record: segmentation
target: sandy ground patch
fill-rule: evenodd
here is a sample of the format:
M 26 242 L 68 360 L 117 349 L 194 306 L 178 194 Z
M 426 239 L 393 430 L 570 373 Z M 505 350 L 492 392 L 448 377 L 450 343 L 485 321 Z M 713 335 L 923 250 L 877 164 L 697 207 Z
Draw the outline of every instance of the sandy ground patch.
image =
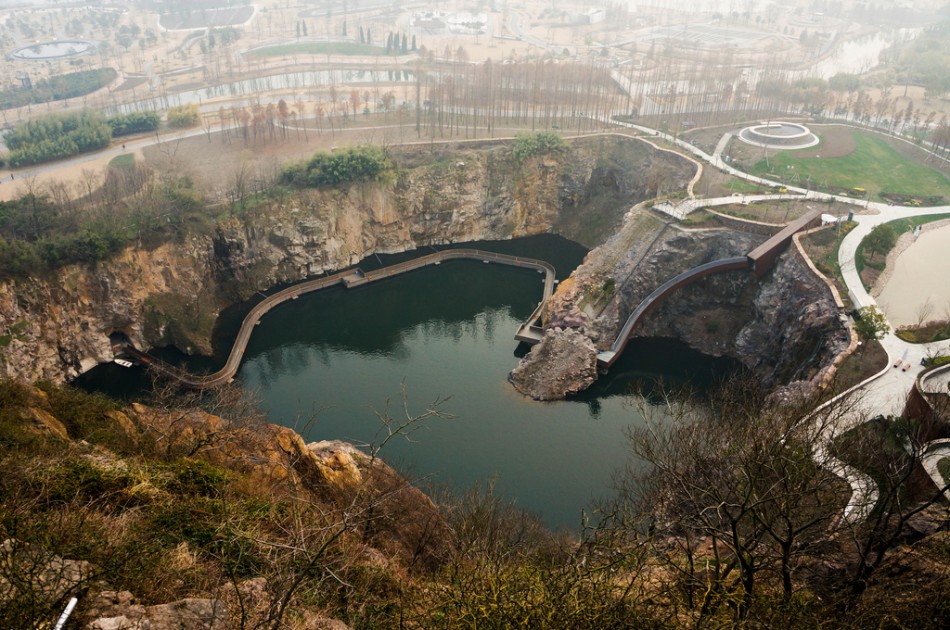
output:
M 946 318 L 950 309 L 950 256 L 946 255 L 950 247 L 950 220 L 924 225 L 919 237 L 897 256 L 892 272 L 885 282 L 877 300 L 893 326 L 917 325 L 919 319 L 930 320 Z
M 851 154 L 855 149 L 856 145 L 853 135 L 856 130 L 839 126 L 809 125 L 809 128 L 821 138 L 820 144 L 812 148 L 795 152 L 795 158 L 814 158 L 818 157 L 831 158 L 841 157 Z
M 136 162 L 142 161 L 141 151 L 125 151 L 118 147 L 112 147 L 103 154 L 91 154 L 78 161 L 72 160 L 42 165 L 43 171 L 26 177 L 14 175 L 15 179 L 11 179 L 11 172 L 0 170 L 0 200 L 7 201 L 21 197 L 31 192 L 46 193 L 54 186 L 61 185 L 74 192 L 77 198 L 84 194 L 84 182 L 88 176 L 101 181 L 109 163 L 119 153 L 132 153 L 136 155 Z

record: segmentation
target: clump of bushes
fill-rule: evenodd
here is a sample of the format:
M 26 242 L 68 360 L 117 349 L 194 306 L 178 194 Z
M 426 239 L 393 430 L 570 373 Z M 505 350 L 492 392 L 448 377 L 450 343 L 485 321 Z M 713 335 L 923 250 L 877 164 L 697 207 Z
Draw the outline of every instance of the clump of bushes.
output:
M 281 179 L 285 183 L 309 187 L 332 186 L 361 181 L 368 181 L 378 179 L 393 169 L 393 164 L 380 147 L 361 145 L 334 152 L 318 152 L 308 162 L 293 164 L 284 168 Z
M 112 131 L 113 137 L 145 132 L 154 131 L 159 127 L 160 121 L 160 116 L 154 111 L 148 111 L 146 112 L 133 112 L 128 114 L 112 116 L 106 120 Z
M 167 118 L 169 127 L 176 128 L 187 128 L 196 126 L 200 120 L 200 112 L 197 104 L 191 103 L 189 104 L 172 107 L 168 110 Z
M 47 79 L 38 80 L 30 87 L 14 87 L 0 91 L 0 109 L 14 108 L 29 104 L 36 104 L 86 95 L 100 89 L 115 80 L 117 73 L 114 68 L 99 68 L 101 69 L 86 70 L 54 76 Z
M 519 162 L 523 162 L 530 157 L 537 155 L 564 152 L 567 148 L 567 144 L 561 136 L 553 132 L 544 131 L 533 133 L 522 133 L 517 135 L 512 147 L 512 152 L 514 156 Z
M 111 129 L 100 114 L 88 111 L 78 113 L 46 115 L 18 126 L 6 135 L 5 142 L 10 150 L 9 163 L 11 167 L 20 167 L 67 157 L 80 153 L 91 151 L 108 146 L 111 140 Z

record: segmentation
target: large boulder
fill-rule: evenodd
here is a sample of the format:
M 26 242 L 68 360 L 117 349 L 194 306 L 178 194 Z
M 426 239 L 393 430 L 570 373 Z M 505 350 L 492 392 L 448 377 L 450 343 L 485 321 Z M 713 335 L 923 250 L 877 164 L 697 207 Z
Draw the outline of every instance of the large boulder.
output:
M 552 328 L 546 331 L 543 338 L 509 375 L 509 380 L 518 391 L 537 400 L 557 400 L 588 388 L 597 379 L 597 351 L 592 341 L 588 337 L 573 329 Z

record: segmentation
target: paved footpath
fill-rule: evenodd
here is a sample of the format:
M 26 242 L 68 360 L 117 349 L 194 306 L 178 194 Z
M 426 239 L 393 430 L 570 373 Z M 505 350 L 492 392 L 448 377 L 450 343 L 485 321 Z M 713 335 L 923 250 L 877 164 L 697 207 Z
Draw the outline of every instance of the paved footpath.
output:
M 950 355 L 950 340 L 926 344 L 911 344 L 900 339 L 891 331 L 880 340 L 888 356 L 888 366 L 878 374 L 825 404 L 808 417 L 819 422 L 816 437 L 823 445 L 816 453 L 818 463 L 842 477 L 853 490 L 843 515 L 845 522 L 856 522 L 867 517 L 878 499 L 878 490 L 875 482 L 869 476 L 834 457 L 829 447 L 836 437 L 878 415 L 901 415 L 908 394 L 922 370 L 921 359 L 936 355 Z M 950 206 L 923 208 L 900 207 L 843 196 L 817 192 L 751 175 L 732 167 L 723 160 L 722 154 L 732 135 L 724 134 L 712 155 L 684 141 L 651 128 L 629 123 L 618 123 L 623 126 L 635 129 L 651 137 L 665 140 L 730 175 L 765 186 L 784 187 L 791 193 L 800 193 L 796 198 L 836 201 L 864 208 L 875 213 L 854 215 L 856 226 L 843 240 L 839 249 L 839 262 L 844 280 L 855 308 L 878 305 L 864 287 L 855 265 L 855 255 L 858 245 L 877 225 L 902 218 L 950 213 Z M 668 214 L 681 218 L 696 208 L 723 200 L 703 200 L 691 198 L 669 209 Z M 950 444 L 932 444 L 925 445 L 925 452 L 929 454 L 926 469 L 929 474 L 939 458 L 950 455 Z M 833 410 L 844 397 L 848 398 L 845 409 L 838 405 L 839 412 L 824 414 L 820 412 Z M 931 475 L 938 487 L 942 487 L 941 478 Z M 901 358 L 901 368 L 891 367 Z M 903 366 L 908 363 L 910 367 L 905 372 Z M 747 201 L 758 196 L 746 196 Z M 945 279 L 933 279 L 941 283 Z

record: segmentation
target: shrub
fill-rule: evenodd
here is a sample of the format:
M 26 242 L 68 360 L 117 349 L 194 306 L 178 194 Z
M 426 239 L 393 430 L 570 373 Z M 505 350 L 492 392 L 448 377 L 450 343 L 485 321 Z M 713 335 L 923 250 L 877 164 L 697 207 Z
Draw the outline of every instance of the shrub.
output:
M 309 186 L 314 187 L 339 185 L 348 183 L 378 179 L 392 168 L 392 163 L 381 148 L 372 146 L 357 146 L 333 153 L 317 152 L 306 164 L 296 164 L 285 167 L 282 173 L 282 181 L 300 186 Z
M 889 332 L 890 328 L 888 323 L 885 317 L 874 305 L 861 308 L 857 311 L 854 326 L 855 330 L 861 339 L 866 340 L 880 339 Z
M 561 152 L 567 150 L 567 145 L 561 136 L 555 133 L 544 131 L 546 132 L 526 133 L 522 133 L 517 135 L 512 148 L 512 152 L 514 156 L 519 162 L 523 162 L 530 157 L 538 155 Z
M 173 473 L 173 478 L 167 488 L 175 493 L 207 497 L 219 497 L 227 480 L 227 475 L 225 471 L 203 460 L 197 459 L 188 459 L 177 462 Z
M 112 116 L 106 120 L 112 131 L 114 137 L 157 130 L 160 123 L 160 117 L 156 112 L 152 111 L 147 112 L 133 112 L 128 114 Z
M 169 109 L 167 116 L 169 126 L 173 128 L 186 128 L 196 126 L 200 120 L 200 112 L 197 104 L 191 103 L 184 105 L 176 106 Z

